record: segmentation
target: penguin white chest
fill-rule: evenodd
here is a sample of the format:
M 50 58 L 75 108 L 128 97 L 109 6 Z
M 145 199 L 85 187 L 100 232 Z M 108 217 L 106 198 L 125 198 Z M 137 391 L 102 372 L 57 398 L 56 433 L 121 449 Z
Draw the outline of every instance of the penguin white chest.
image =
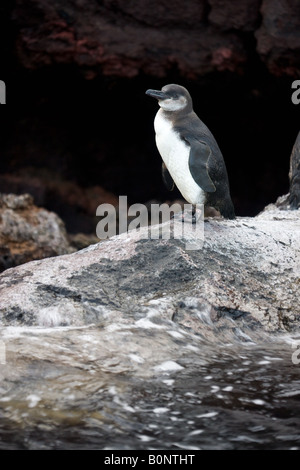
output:
M 179 134 L 175 132 L 171 121 L 165 118 L 161 110 L 159 110 L 155 118 L 154 125 L 156 136 L 156 144 L 160 154 L 167 168 L 182 196 L 191 204 L 204 204 L 205 200 L 205 194 L 192 177 L 189 167 L 189 157 L 190 149 L 189 145 L 180 138 Z

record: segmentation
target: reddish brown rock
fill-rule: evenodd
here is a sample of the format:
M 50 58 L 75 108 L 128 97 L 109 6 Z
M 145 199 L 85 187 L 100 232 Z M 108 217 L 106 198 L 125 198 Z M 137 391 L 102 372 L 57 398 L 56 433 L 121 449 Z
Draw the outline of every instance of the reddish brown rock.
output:
M 300 4 L 298 0 L 264 0 L 261 7 L 261 12 L 263 20 L 262 25 L 256 33 L 257 43 L 257 50 L 263 61 L 265 61 L 271 73 L 278 76 L 283 75 L 299 76 L 300 70 L 300 38 L 299 34 L 300 28 Z
M 259 0 L 245 0 L 237 2 L 229 2 L 225 0 L 208 0 L 211 10 L 208 17 L 210 22 L 225 31 L 227 30 L 234 29 L 244 31 L 251 31 L 255 30 L 259 21 L 259 8 L 261 1 Z
M 299 49 L 300 5 L 298 0 L 262 0 L 243 0 L 239 2 L 228 2 L 224 0 L 192 0 L 188 2 L 174 1 L 171 5 L 166 1 L 145 0 L 135 1 L 109 0 L 89 2 L 84 0 L 71 0 L 67 2 L 43 0 L 16 0 L 13 17 L 17 31 L 17 57 L 26 68 L 33 69 L 62 63 L 77 65 L 89 80 L 100 73 L 107 76 L 132 77 L 142 73 L 163 78 L 170 69 L 177 68 L 183 76 L 191 79 L 214 71 L 227 70 L 239 72 L 255 51 L 254 40 L 252 45 L 253 50 L 245 50 L 243 33 L 255 33 L 257 40 L 257 51 L 272 73 L 276 75 L 294 74 L 299 72 Z
M 19 29 L 17 44 L 18 57 L 25 67 L 33 69 L 43 66 L 61 63 L 69 64 L 74 63 L 85 70 L 89 79 L 94 76 L 93 69 L 101 70 L 102 74 L 111 76 L 134 77 L 141 72 L 160 77 L 164 77 L 170 68 L 177 67 L 183 75 L 192 78 L 196 76 L 217 70 L 236 70 L 245 62 L 246 57 L 241 40 L 235 34 L 229 33 L 225 35 L 210 27 L 207 22 L 203 22 L 205 2 L 174 2 L 171 9 L 167 2 L 124 2 L 118 1 L 88 2 L 76 0 L 63 4 L 58 0 L 50 2 L 46 0 L 18 0 L 14 13 L 14 18 Z M 219 48 L 226 50 L 226 54 L 218 53 Z
M 173 0 L 171 4 L 169 0 L 138 0 L 127 0 L 125 3 L 124 0 L 103 0 L 103 4 L 106 10 L 116 17 L 118 15 L 122 15 L 124 21 L 129 22 L 135 22 L 153 27 L 174 27 L 179 28 L 192 27 L 197 28 L 201 22 L 205 19 L 205 1 L 193 0 L 186 2 L 179 0 Z

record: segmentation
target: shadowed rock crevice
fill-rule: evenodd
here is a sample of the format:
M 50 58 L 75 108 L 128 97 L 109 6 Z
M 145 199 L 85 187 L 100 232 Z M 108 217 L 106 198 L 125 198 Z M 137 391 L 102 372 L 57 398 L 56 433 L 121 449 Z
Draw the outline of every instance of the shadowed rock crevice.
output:
M 292 209 L 296 209 L 300 207 L 300 131 L 295 142 L 292 152 L 290 160 L 290 169 L 289 176 L 290 182 L 289 203 Z

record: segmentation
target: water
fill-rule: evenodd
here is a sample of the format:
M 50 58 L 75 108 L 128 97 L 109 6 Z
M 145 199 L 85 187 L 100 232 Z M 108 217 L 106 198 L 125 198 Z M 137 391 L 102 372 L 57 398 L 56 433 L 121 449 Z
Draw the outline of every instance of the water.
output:
M 1 327 L 0 334 L 3 348 L 0 365 L 0 449 L 163 449 L 167 450 L 230 449 L 300 449 L 300 364 L 292 362 L 292 354 L 297 352 L 293 347 L 300 339 L 300 335 L 267 333 L 246 322 L 225 317 L 215 324 L 205 314 L 197 318 L 200 326 L 196 332 L 173 322 L 151 317 L 119 321 L 77 328 Z

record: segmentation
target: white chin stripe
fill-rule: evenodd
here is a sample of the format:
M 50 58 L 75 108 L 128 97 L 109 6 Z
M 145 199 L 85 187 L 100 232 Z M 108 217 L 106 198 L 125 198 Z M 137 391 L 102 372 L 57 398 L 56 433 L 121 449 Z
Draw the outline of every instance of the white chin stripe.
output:
M 186 106 L 187 102 L 186 98 L 182 96 L 178 99 L 177 100 L 171 99 L 160 100 L 158 103 L 161 108 L 167 111 L 174 111 L 182 109 Z

